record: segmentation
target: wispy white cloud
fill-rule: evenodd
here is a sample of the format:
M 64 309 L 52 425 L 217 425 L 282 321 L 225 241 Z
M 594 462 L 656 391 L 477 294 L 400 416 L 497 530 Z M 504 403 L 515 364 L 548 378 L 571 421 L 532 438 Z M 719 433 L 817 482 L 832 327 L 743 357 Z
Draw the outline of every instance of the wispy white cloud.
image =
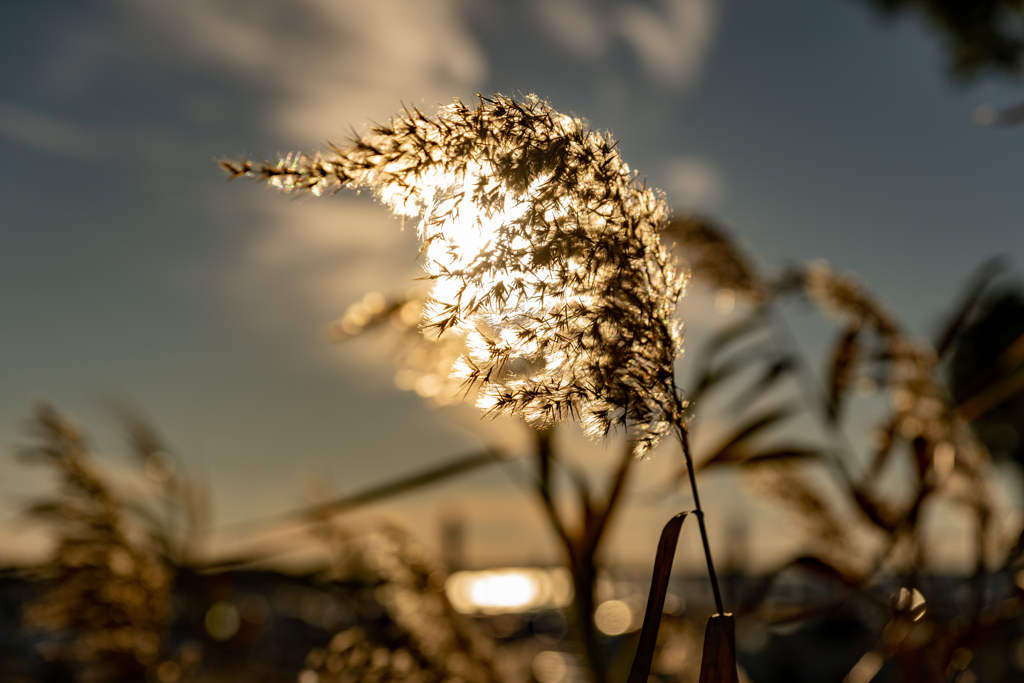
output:
M 633 50 L 652 79 L 669 85 L 686 87 L 694 84 L 699 77 L 716 33 L 719 9 L 717 0 L 661 0 L 657 8 L 635 3 L 623 4 L 611 10 L 600 8 L 591 0 L 534 0 L 532 4 L 534 13 L 542 28 L 568 51 L 580 57 L 594 60 L 608 55 L 614 38 L 622 40 Z
M 617 12 L 616 23 L 625 39 L 631 44 L 652 76 L 666 83 L 678 85 L 692 85 L 700 74 L 706 56 L 712 44 L 717 24 L 717 6 L 714 0 L 662 0 L 660 12 L 640 5 L 627 5 Z
M 352 128 L 391 117 L 404 103 L 430 111 L 457 95 L 470 96 L 483 84 L 488 64 L 462 16 L 460 1 L 350 0 L 179 0 L 154 3 L 123 2 L 122 7 L 131 24 L 162 43 L 152 48 L 163 60 L 175 60 L 192 68 L 221 71 L 268 94 L 250 116 L 275 137 L 294 149 L 310 152 L 328 141 L 344 142 Z M 368 290 L 399 291 L 419 274 L 410 237 L 384 209 L 365 200 L 341 197 L 293 202 L 281 195 L 245 186 L 246 201 L 259 219 L 238 251 L 238 264 L 224 278 L 230 299 L 261 329 L 293 324 L 297 317 L 330 320 Z M 233 203 L 243 188 L 229 188 L 222 201 Z M 256 150 L 269 156 L 279 150 Z M 399 248 L 405 237 L 410 249 Z
M 68 157 L 83 157 L 95 154 L 101 149 L 100 135 L 86 127 L 61 120 L 8 102 L 0 101 L 0 136 L 14 141 L 40 151 Z
M 541 28 L 552 38 L 572 53 L 585 58 L 597 58 L 605 52 L 609 44 L 610 28 L 606 20 L 588 0 L 532 0 L 531 5 L 540 22 Z
M 267 108 L 267 123 L 274 131 L 313 145 L 343 135 L 347 125 L 391 114 L 403 100 L 432 108 L 435 104 L 450 101 L 453 93 L 465 93 L 479 86 L 486 74 L 486 60 L 463 20 L 457 0 L 442 0 L 426 3 L 397 0 L 295 0 L 286 4 L 270 0 L 181 0 L 171 3 L 125 3 L 125 8 L 143 21 L 158 24 L 182 50 L 181 57 L 231 69 L 275 94 Z

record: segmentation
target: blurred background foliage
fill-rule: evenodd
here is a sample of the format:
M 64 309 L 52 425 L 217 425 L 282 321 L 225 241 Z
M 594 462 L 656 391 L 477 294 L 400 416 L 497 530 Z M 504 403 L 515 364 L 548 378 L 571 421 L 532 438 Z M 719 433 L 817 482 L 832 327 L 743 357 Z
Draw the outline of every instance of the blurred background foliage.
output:
M 1024 4 L 1017 0 L 983 0 L 973 1 L 951 0 L 866 0 L 884 14 L 893 16 L 905 13 L 914 13 L 942 38 L 951 74 L 958 78 L 968 80 L 980 78 L 987 75 L 1015 76 L 1020 75 L 1024 45 Z
M 975 312 L 959 336 L 948 366 L 950 389 L 954 398 L 968 416 L 975 432 L 994 457 L 1011 460 L 1024 467 L 1024 442 L 1019 431 L 1024 422 L 1024 401 L 1020 391 L 1024 376 L 1024 290 L 1019 285 L 1000 288 L 984 295 Z

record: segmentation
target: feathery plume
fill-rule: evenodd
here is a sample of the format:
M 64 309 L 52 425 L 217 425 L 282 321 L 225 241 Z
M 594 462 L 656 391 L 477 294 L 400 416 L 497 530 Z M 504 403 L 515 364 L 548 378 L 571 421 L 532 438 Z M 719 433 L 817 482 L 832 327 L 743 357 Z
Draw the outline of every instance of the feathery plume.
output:
M 255 176 L 284 191 L 335 192 L 342 188 L 370 187 L 397 215 L 419 217 L 418 228 L 426 272 L 433 286 L 424 314 L 424 333 L 463 339 L 467 349 L 452 371 L 488 414 L 517 414 L 536 426 L 577 418 L 589 436 L 600 437 L 624 427 L 636 442 L 636 455 L 643 455 L 669 431 L 682 426 L 684 403 L 674 383 L 673 363 L 681 352 L 681 332 L 673 312 L 687 282 L 658 238 L 670 218 L 667 206 L 657 193 L 637 183 L 637 177 L 621 159 L 610 137 L 530 96 L 524 104 L 498 94 L 471 108 L 457 100 L 431 119 L 413 108 L 345 148 L 334 146 L 328 154 L 289 155 L 277 163 L 220 162 L 232 176 Z

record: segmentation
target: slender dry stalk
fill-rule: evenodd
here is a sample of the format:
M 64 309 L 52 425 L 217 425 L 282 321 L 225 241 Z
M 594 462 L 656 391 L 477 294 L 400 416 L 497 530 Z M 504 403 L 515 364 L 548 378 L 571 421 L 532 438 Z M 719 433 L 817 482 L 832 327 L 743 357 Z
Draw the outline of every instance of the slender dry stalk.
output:
M 719 612 L 723 610 L 693 471 L 684 418 L 686 403 L 675 385 L 674 362 L 681 352 L 681 330 L 674 313 L 686 281 L 659 237 L 670 217 L 666 204 L 655 192 L 637 183 L 636 175 L 621 159 L 611 138 L 588 128 L 584 121 L 558 113 L 534 97 L 523 103 L 498 95 L 471 108 L 457 100 L 430 119 L 414 108 L 345 147 L 333 146 L 327 155 L 292 154 L 276 163 L 220 162 L 231 175 L 257 177 L 285 191 L 334 192 L 343 188 L 370 187 L 400 216 L 417 216 L 425 268 L 433 286 L 424 309 L 424 331 L 441 339 L 457 337 L 467 349 L 452 370 L 486 413 L 518 415 L 539 429 L 569 419 L 577 419 L 590 437 L 603 437 L 617 427 L 627 430 L 636 456 L 644 455 L 672 430 L 679 437 L 687 461 L 709 571 Z

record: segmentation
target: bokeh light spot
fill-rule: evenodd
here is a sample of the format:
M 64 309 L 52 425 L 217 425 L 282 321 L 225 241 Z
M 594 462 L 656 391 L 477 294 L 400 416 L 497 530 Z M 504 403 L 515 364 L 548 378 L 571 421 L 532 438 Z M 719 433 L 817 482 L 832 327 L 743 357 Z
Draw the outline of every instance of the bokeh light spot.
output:
M 535 656 L 532 665 L 532 669 L 535 677 L 539 683 L 564 683 L 568 678 L 569 668 L 566 654 L 554 651 L 542 651 Z
M 608 635 L 620 635 L 628 630 L 633 620 L 632 610 L 626 602 L 619 600 L 610 600 L 601 604 L 595 612 L 594 617 L 595 623 L 600 631 Z
M 240 623 L 239 611 L 229 602 L 217 602 L 208 609 L 205 618 L 205 625 L 208 635 L 215 640 L 224 641 L 231 639 L 237 633 Z

